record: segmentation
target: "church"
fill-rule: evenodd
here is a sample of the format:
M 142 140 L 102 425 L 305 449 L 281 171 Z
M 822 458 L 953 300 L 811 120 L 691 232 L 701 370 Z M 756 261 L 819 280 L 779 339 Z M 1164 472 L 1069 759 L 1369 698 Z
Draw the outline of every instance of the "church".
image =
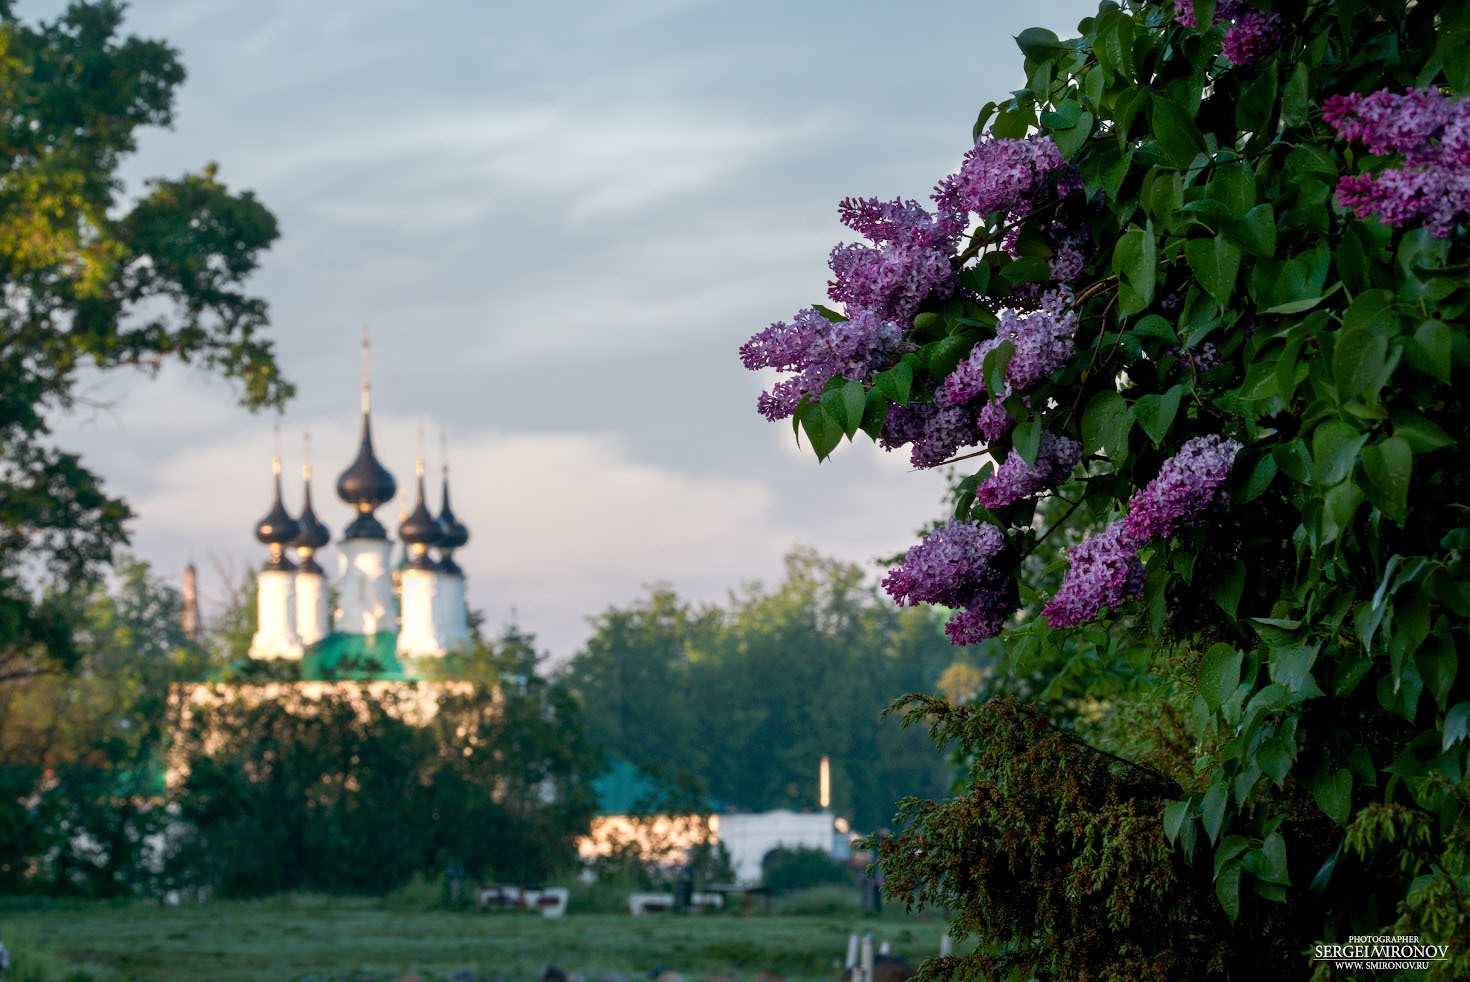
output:
M 337 577 L 330 582 L 315 553 L 331 542 L 331 532 L 314 511 L 310 462 L 303 464 L 303 505 L 294 518 L 283 503 L 280 456 L 273 457 L 274 496 L 267 514 L 256 524 L 255 537 L 269 552 L 257 579 L 257 628 L 248 651 L 251 660 L 298 660 L 302 679 L 343 677 L 408 678 L 418 674 L 411 669 L 418 659 L 437 659 L 471 641 L 463 572 L 452 555 L 468 541 L 468 531 L 451 509 L 447 463 L 444 468 L 437 516 L 427 506 L 422 449 L 416 465 L 416 500 L 413 509 L 402 517 L 397 532 L 403 548 L 395 565 L 389 533 L 374 512 L 394 499 L 399 485 L 377 458 L 372 442 L 371 391 L 365 364 L 361 410 L 361 433 L 356 457 L 337 479 L 335 493 L 355 513 L 337 542 Z

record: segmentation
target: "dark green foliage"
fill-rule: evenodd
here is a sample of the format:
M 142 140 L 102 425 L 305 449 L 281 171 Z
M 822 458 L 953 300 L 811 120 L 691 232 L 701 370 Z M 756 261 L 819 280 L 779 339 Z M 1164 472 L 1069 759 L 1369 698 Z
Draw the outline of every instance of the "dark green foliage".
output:
M 111 592 L 96 589 L 47 598 L 64 615 L 85 655 L 73 674 L 42 674 L 0 687 L 0 892 L 38 892 L 109 896 L 152 892 L 167 885 L 148 840 L 169 822 L 159 803 L 163 790 L 164 751 L 171 723 L 167 696 L 171 683 L 198 675 L 206 659 L 190 642 L 180 627 L 181 598 L 175 590 L 153 578 L 147 567 L 124 557 L 115 562 L 119 580 Z
M 378 893 L 403 886 L 416 871 L 432 874 L 457 863 L 479 878 L 534 883 L 571 863 L 576 835 L 584 833 L 594 805 L 590 784 L 596 765 L 576 705 L 561 686 L 538 675 L 530 639 L 513 632 L 494 644 L 480 644 L 441 669 L 446 681 L 421 686 L 413 683 L 283 683 L 214 689 L 217 699 L 196 705 L 181 728 L 173 759 L 189 769 L 177 796 L 181 817 L 194 831 L 176 862 L 181 876 L 216 885 L 233 896 L 296 890 Z
M 885 707 L 902 692 L 934 687 L 954 657 L 931 611 L 894 609 L 859 568 L 800 551 L 788 556 L 786 581 L 770 593 L 755 586 L 733 596 L 727 608 L 693 609 L 667 590 L 655 590 L 647 600 L 600 615 L 586 647 L 566 668 L 566 677 L 585 707 L 591 735 L 612 754 L 664 775 L 694 775 L 717 802 L 753 810 L 815 806 L 820 757 L 831 756 L 833 808 L 866 829 L 886 824 L 899 797 L 939 792 L 950 781 L 947 767 L 933 756 L 923 736 L 877 720 Z
M 954 936 L 977 935 L 987 943 L 972 954 L 927 962 L 926 978 L 1052 978 L 1125 980 L 1276 976 L 1282 965 L 1297 960 L 1315 924 L 1314 913 L 1260 904 L 1232 924 L 1218 905 L 1207 856 L 1189 862 L 1169 843 L 1159 816 L 1181 790 L 1171 777 L 1090 745 L 1030 707 L 1003 696 L 977 705 L 956 707 L 934 697 L 911 696 L 905 722 L 927 722 L 937 744 L 958 747 L 968 760 L 968 779 L 961 794 L 947 801 L 908 800 L 900 810 L 901 834 L 873 839 L 886 880 L 885 893 L 913 907 L 949 909 Z M 1266 851 L 1275 854 L 1282 840 L 1275 835 Z
M 831 884 L 853 884 L 853 873 L 844 865 L 835 861 L 828 852 L 819 849 L 777 847 L 762 857 L 762 882 L 776 895 Z
M 32 27 L 0 9 L 0 314 L 0 576 L 0 681 L 75 662 L 81 653 L 57 604 L 38 599 L 37 578 L 68 588 L 96 575 L 126 537 L 127 504 L 109 495 L 77 457 L 49 444 L 50 421 L 75 406 L 75 384 L 83 370 L 132 367 L 152 374 L 168 359 L 197 364 L 241 384 L 241 401 L 250 406 L 277 405 L 291 392 L 273 361 L 264 302 L 243 292 L 243 284 L 277 234 L 275 218 L 248 193 L 232 193 L 216 179 L 216 168 L 152 183 L 138 202 L 122 201 L 119 164 L 134 150 L 138 128 L 170 124 L 175 90 L 185 75 L 174 51 L 162 42 L 120 36 L 123 6 L 111 0 L 73 3 L 59 20 Z

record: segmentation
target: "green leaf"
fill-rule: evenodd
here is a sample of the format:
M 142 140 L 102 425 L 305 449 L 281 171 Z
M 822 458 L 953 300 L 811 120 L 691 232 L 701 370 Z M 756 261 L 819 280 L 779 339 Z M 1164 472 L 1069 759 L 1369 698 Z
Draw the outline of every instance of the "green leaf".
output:
M 1288 315 L 1303 312 L 1315 308 L 1326 298 L 1321 296 L 1314 296 L 1285 302 L 1274 305 L 1261 311 L 1262 314 L 1275 314 Z
M 1066 49 L 1061 45 L 1060 40 L 1054 32 L 1040 27 L 1033 27 L 1024 30 L 1014 38 L 1017 45 L 1026 57 L 1040 61 L 1065 53 Z
M 1114 247 L 1112 269 L 1120 278 L 1119 313 L 1128 317 L 1147 308 L 1153 299 L 1158 265 L 1155 238 L 1152 226 L 1140 227 L 1135 225 L 1122 235 Z
M 1091 135 L 1095 119 L 1092 113 L 1084 110 L 1078 116 L 1073 125 L 1062 128 L 1056 128 L 1051 131 L 1053 139 L 1064 158 L 1073 159 Z
M 1016 351 L 1013 341 L 1003 340 L 987 352 L 982 361 L 982 376 L 988 392 L 997 394 L 1005 392 L 1005 376 L 1010 362 Z
M 1210 295 L 1222 303 L 1228 303 L 1233 290 L 1240 263 L 1241 246 L 1223 237 L 1190 239 L 1185 246 L 1185 256 L 1195 277 Z
M 1259 868 L 1251 870 L 1258 877 L 1269 882 L 1290 885 L 1285 841 L 1279 833 L 1274 831 L 1265 837 L 1258 855 L 1261 859 Z
M 1225 226 L 1225 231 L 1238 241 L 1245 250 L 1255 256 L 1268 257 L 1274 255 L 1276 240 L 1276 221 L 1271 204 L 1260 204 L 1250 209 L 1239 219 Z
M 1222 642 L 1211 647 L 1201 659 L 1198 676 L 1198 690 L 1210 710 L 1216 710 L 1234 693 L 1240 682 L 1240 677 L 1244 654 L 1230 645 Z
M 907 355 L 890 369 L 876 373 L 873 380 L 875 385 L 890 401 L 899 405 L 908 405 L 911 395 L 914 366 L 913 355 Z
M 1002 276 L 1009 282 L 1016 285 L 1027 283 L 1044 283 L 1050 281 L 1052 277 L 1049 263 L 1046 259 L 1035 256 L 1023 256 L 1003 266 L 1000 271 Z
M 1211 587 L 1211 595 L 1218 606 L 1232 619 L 1236 616 L 1246 578 L 1246 565 L 1239 559 L 1234 559 L 1231 563 L 1227 573 L 1214 581 Z
M 1270 454 L 1261 454 L 1256 460 L 1248 476 L 1242 484 L 1239 492 L 1233 497 L 1236 503 L 1243 504 L 1256 499 L 1268 489 L 1279 469 L 1276 459 Z
M 953 371 L 960 360 L 966 356 L 973 347 L 973 342 L 961 336 L 948 336 L 928 346 L 924 350 L 927 359 L 926 368 L 931 377 L 941 379 L 946 377 Z
M 1338 825 L 1345 825 L 1349 818 L 1351 806 L 1352 774 L 1346 769 L 1330 772 L 1325 769 L 1308 785 L 1320 809 Z
M 1228 799 L 1228 784 L 1223 771 L 1218 771 L 1201 804 L 1201 817 L 1206 832 L 1212 842 L 1217 838 L 1223 822 L 1224 812 Z
M 1084 411 L 1081 426 L 1081 432 L 1084 454 L 1105 450 L 1111 456 L 1120 460 L 1127 456 L 1127 435 L 1133 421 L 1129 407 L 1122 395 L 1115 391 L 1106 391 L 1094 396 Z
M 1462 702 L 1451 708 L 1446 714 L 1442 730 L 1442 751 L 1447 753 L 1454 744 L 1470 737 L 1470 702 Z
M 1329 420 L 1318 426 L 1313 434 L 1312 447 L 1316 485 L 1325 487 L 1338 483 L 1347 477 L 1360 449 L 1369 436 L 1342 420 Z
M 1225 866 L 1242 855 L 1250 846 L 1249 840 L 1242 836 L 1236 835 L 1230 835 L 1221 840 L 1216 848 L 1213 860 L 1214 874 L 1217 878 Z
M 1256 754 L 1256 760 L 1263 770 L 1279 788 L 1284 786 L 1285 778 L 1291 767 L 1292 761 L 1288 752 L 1282 744 L 1279 734 L 1261 742 Z
M 1164 829 L 1167 839 L 1172 843 L 1176 840 L 1182 827 L 1190 812 L 1192 803 L 1188 798 L 1170 802 L 1164 809 Z M 1470 703 L 1465 705 L 1470 708 Z
M 1450 328 L 1439 320 L 1427 320 L 1419 325 L 1412 339 L 1405 346 L 1405 357 L 1410 365 L 1443 382 L 1449 383 L 1451 364 L 1453 335 Z
M 1101 18 L 1094 41 L 1094 52 L 1100 65 L 1111 74 L 1128 78 L 1132 73 L 1133 20 L 1114 8 Z
M 1150 121 L 1155 135 L 1163 152 L 1175 166 L 1182 168 L 1190 166 L 1197 156 L 1205 152 L 1206 146 L 1203 138 L 1193 119 L 1193 114 L 1183 106 L 1155 93 L 1149 103 Z
M 1277 92 L 1277 73 L 1274 59 L 1264 64 L 1257 77 L 1245 90 L 1236 104 L 1235 116 L 1237 129 L 1248 133 L 1263 133 L 1269 125 L 1275 108 Z M 1209 21 L 1197 21 L 1202 24 Z
M 855 380 L 848 380 L 841 389 L 841 396 L 844 412 L 845 433 L 850 438 L 857 432 L 861 425 L 867 405 L 867 391 L 862 382 Z
M 796 415 L 799 422 L 819 460 L 825 460 L 841 441 L 844 435 L 844 428 L 841 422 L 833 418 L 824 408 L 821 402 L 808 401 L 799 408 Z
M 1244 161 L 1231 161 L 1217 166 L 1211 179 L 1206 186 L 1205 195 L 1219 201 L 1230 214 L 1241 215 L 1250 210 L 1256 203 L 1256 182 L 1254 173 Z
M 1439 29 L 1436 51 L 1447 79 L 1452 87 L 1461 94 L 1470 89 L 1470 8 L 1462 7 L 1454 13 L 1447 6 Z
M 1269 649 L 1269 673 L 1271 679 L 1293 693 L 1310 692 L 1317 688 L 1310 672 L 1315 663 L 1321 644 L 1293 644 Z
M 1415 663 L 1427 689 L 1440 707 L 1445 707 L 1458 671 L 1458 657 L 1453 642 L 1438 637 L 1415 653 Z
M 1014 431 L 1012 437 L 1013 452 L 1017 453 L 1029 464 L 1034 464 L 1038 453 L 1044 425 L 1038 420 L 1032 419 L 1018 425 Z
M 1217 897 L 1230 922 L 1235 922 L 1240 914 L 1240 887 L 1242 871 L 1239 862 L 1233 862 L 1217 875 L 1215 883 Z
M 1162 395 L 1153 394 L 1139 398 L 1134 404 L 1133 415 L 1139 425 L 1156 446 L 1162 443 L 1178 411 L 1186 386 L 1178 383 Z
M 1339 334 L 1333 350 L 1333 379 L 1339 398 L 1343 403 L 1357 398 L 1369 405 L 1376 404 L 1379 391 L 1391 372 L 1396 360 L 1389 357 L 1387 338 L 1364 328 L 1349 328 Z
M 1407 441 L 1400 436 L 1393 436 L 1379 443 L 1362 448 L 1361 457 L 1364 470 L 1374 491 L 1373 499 L 1393 521 L 1402 526 L 1407 518 L 1407 498 L 1412 471 L 1413 453 Z
M 1282 94 L 1281 125 L 1283 129 L 1306 125 L 1311 107 L 1308 66 L 1306 60 L 1300 60 L 1297 64 Z

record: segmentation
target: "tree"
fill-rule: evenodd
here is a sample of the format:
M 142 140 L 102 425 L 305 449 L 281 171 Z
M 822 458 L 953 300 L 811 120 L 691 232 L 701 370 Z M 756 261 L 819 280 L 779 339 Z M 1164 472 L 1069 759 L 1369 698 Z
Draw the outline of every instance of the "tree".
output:
M 171 726 L 168 698 L 171 684 L 199 676 L 207 657 L 184 634 L 181 623 L 182 602 L 178 591 L 154 577 L 146 565 L 121 555 L 114 565 L 118 576 L 110 589 L 98 584 L 86 592 L 48 598 L 65 616 L 86 656 L 73 672 L 44 674 L 0 689 L 0 828 L 0 890 L 122 895 L 154 886 L 160 857 L 149 854 L 149 836 L 167 822 L 162 810 L 152 806 L 163 794 L 164 755 Z
M 538 674 L 533 640 L 512 630 L 496 642 L 478 642 L 446 660 L 431 683 L 357 682 L 306 686 L 290 682 L 221 686 L 208 698 L 196 699 L 176 736 L 172 759 L 188 772 L 173 798 L 192 833 L 175 864 L 178 878 L 212 884 L 234 896 L 302 889 L 338 892 L 383 892 L 403 885 L 415 873 L 434 874 L 455 863 L 485 877 L 532 883 L 574 862 L 576 837 L 585 833 L 595 804 L 591 788 L 596 761 L 575 703 L 561 685 Z
M 842 220 L 870 241 L 833 250 L 830 300 L 757 334 L 741 349 L 746 366 L 795 372 L 760 398 L 768 419 L 792 418 L 820 458 L 860 430 L 923 467 L 968 460 L 950 518 L 929 533 L 884 579 L 895 600 L 955 608 L 946 630 L 958 645 L 999 637 L 1013 678 L 1040 670 L 1049 718 L 1002 701 L 969 708 L 917 697 L 909 717 L 962 744 L 967 784 L 953 801 L 907 805 L 908 827 L 882 847 L 892 892 L 956 910 L 955 930 L 983 938 L 975 955 L 929 963 L 930 978 L 1009 970 L 1065 977 L 1190 977 L 1270 965 L 1307 975 L 1310 945 L 1396 931 L 1443 943 L 1470 935 L 1470 679 L 1459 670 L 1470 620 L 1466 549 L 1465 390 L 1470 204 L 1470 10 L 1461 4 L 1388 0 L 1131 0 L 1105 4 L 1067 41 L 1042 28 L 1020 34 L 1025 87 L 980 111 L 973 150 L 936 186 L 932 211 L 916 202 L 845 199 Z M 1431 970 L 1446 979 L 1470 971 L 1470 953 L 1454 950 Z M 1139 930 L 1144 918 L 1173 926 L 1167 937 Z
M 0 680 L 28 676 L 45 664 L 69 665 L 79 656 L 62 609 L 39 597 L 39 586 L 55 583 L 54 598 L 95 575 L 125 538 L 128 510 L 79 459 L 49 443 L 52 419 L 77 407 L 76 383 L 82 370 L 133 367 L 153 374 L 167 359 L 196 363 L 240 384 L 242 403 L 252 407 L 278 405 L 290 394 L 262 332 L 267 327 L 266 304 L 241 288 L 278 232 L 274 218 L 249 192 L 230 193 L 210 163 L 201 173 L 151 181 L 143 197 L 129 205 L 121 200 L 120 162 L 135 149 L 138 128 L 171 124 L 174 92 L 185 77 L 176 53 L 162 42 L 119 36 L 124 8 L 116 0 L 77 1 L 56 21 L 32 26 L 15 19 L 7 3 L 0 8 L 0 374 L 6 381 L 0 392 Z
M 815 805 L 819 760 L 831 757 L 833 807 L 866 828 L 885 824 L 900 796 L 941 790 L 949 778 L 946 766 L 933 757 L 923 736 L 877 720 L 883 708 L 902 692 L 935 685 L 950 656 L 933 614 L 925 610 L 898 611 L 881 600 L 872 581 L 858 567 L 797 549 L 787 556 L 784 581 L 773 590 L 750 585 L 719 608 L 693 609 L 663 587 L 630 607 L 610 609 L 594 621 L 594 634 L 566 668 L 566 679 L 582 700 L 593 739 L 610 752 L 648 770 L 672 777 L 691 776 L 722 804 L 750 809 L 803 808 Z

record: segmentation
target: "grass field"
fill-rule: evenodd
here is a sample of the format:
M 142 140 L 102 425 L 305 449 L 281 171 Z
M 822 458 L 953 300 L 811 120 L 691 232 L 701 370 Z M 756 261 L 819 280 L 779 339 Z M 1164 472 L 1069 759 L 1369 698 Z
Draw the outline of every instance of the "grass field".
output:
M 548 963 L 596 982 L 612 971 L 636 982 L 657 967 L 676 970 L 693 982 L 715 973 L 731 973 L 743 981 L 762 971 L 780 974 L 791 982 L 837 978 L 850 933 L 869 931 L 914 963 L 938 952 L 943 922 L 890 913 L 875 919 L 852 913 L 810 913 L 772 912 L 631 916 L 626 914 L 570 912 L 560 920 L 528 914 L 408 907 L 392 899 L 291 896 L 255 901 L 214 901 L 169 907 L 147 902 L 22 904 L 9 901 L 0 906 L 0 938 L 14 951 L 17 961 L 5 981 L 107 982 L 130 979 L 225 982 L 249 980 L 390 981 L 414 975 L 426 982 L 446 982 L 457 973 L 506 982 L 538 979 Z

